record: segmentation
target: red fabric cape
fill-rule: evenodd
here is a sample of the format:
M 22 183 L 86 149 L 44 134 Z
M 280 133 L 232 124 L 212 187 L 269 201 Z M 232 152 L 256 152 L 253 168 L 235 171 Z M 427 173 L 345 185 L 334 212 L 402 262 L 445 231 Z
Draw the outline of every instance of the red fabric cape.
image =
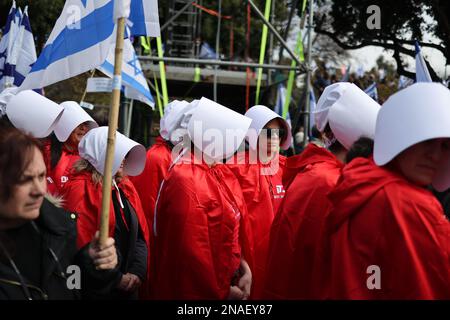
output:
M 91 173 L 83 171 L 78 173 L 72 172 L 67 183 L 63 185 L 62 194 L 64 201 L 64 209 L 72 213 L 77 213 L 77 247 L 81 248 L 93 240 L 96 231 L 100 228 L 102 189 L 101 183 L 96 185 L 92 182 Z M 141 295 L 147 299 L 149 295 L 148 290 L 150 275 L 150 237 L 142 207 L 139 197 L 132 183 L 125 177 L 118 185 L 125 195 L 129 203 L 133 208 L 136 213 L 141 231 L 147 244 L 148 256 L 147 280 L 143 284 L 141 288 Z M 109 233 L 110 238 L 114 236 L 115 218 L 113 203 L 111 199 L 110 206 Z
M 313 266 L 317 244 L 324 222 L 326 213 L 330 210 L 330 204 L 327 200 L 326 195 L 335 186 L 343 166 L 330 151 L 310 143 L 307 148 L 299 155 L 287 159 L 286 172 L 283 179 L 288 185 L 284 201 L 272 225 L 270 238 L 265 287 L 263 298 L 268 299 L 305 299 L 314 298 L 311 288 L 315 285 L 312 280 Z
M 252 271 L 253 278 L 251 299 L 260 299 L 262 294 L 270 232 L 271 226 L 285 193 L 282 182 L 283 168 L 287 158 L 282 156 L 265 165 L 259 162 L 250 165 L 248 152 L 237 156 L 238 161 L 245 158 L 245 163 L 239 162 L 228 165 L 236 176 L 242 189 L 245 201 L 247 207 L 251 241 L 253 245 L 253 259 L 254 265 Z
M 334 299 L 450 299 L 450 223 L 445 217 L 441 206 L 430 192 L 409 182 L 400 175 L 383 167 L 376 166 L 371 159 L 356 158 L 345 168 L 339 184 L 329 196 L 334 206 L 327 220 L 329 236 L 329 252 L 325 252 L 331 264 L 332 281 L 329 290 L 328 297 Z M 367 289 L 368 278 L 375 273 L 366 269 L 370 266 L 376 266 L 380 268 L 381 289 Z
M 78 151 L 76 148 L 70 151 L 63 146 L 61 156 L 57 164 L 54 168 L 51 168 L 51 147 L 50 140 L 48 139 L 44 142 L 43 149 L 44 161 L 46 165 L 47 171 L 47 186 L 48 192 L 54 195 L 60 195 L 62 186 L 66 181 L 70 175 L 70 172 L 73 166 L 80 158 Z M 65 177 L 63 182 L 62 178 Z
M 241 189 L 236 178 L 226 165 L 220 164 L 210 168 L 205 163 L 197 164 L 182 163 L 174 166 L 165 180 L 157 206 L 156 219 L 155 251 L 153 255 L 155 268 L 152 279 L 153 299 L 226 299 L 229 293 L 230 286 L 234 273 L 239 267 L 241 255 L 251 261 L 250 248 L 247 237 L 247 214 Z
M 134 185 L 139 195 L 147 222 L 148 228 L 152 233 L 153 227 L 153 218 L 155 205 L 161 182 L 163 181 L 167 174 L 172 161 L 171 156 L 171 149 L 167 143 L 162 137 L 158 137 L 154 145 L 147 151 L 145 168 L 139 176 L 134 177 L 130 177 L 130 179 Z

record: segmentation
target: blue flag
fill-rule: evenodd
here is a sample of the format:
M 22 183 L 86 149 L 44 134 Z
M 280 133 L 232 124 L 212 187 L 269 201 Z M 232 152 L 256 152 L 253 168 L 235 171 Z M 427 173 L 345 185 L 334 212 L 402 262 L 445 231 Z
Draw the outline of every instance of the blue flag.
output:
M 20 10 L 16 8 L 16 4 L 14 0 L 8 15 L 6 24 L 3 31 L 3 36 L 0 42 L 0 93 L 7 86 L 12 86 L 13 82 L 14 70 L 15 65 L 11 65 L 11 54 L 13 49 L 13 45 L 17 35 L 21 18 L 21 14 Z
M 364 90 L 364 92 L 376 101 L 378 102 L 377 84 L 376 82 L 373 82 L 369 87 Z
M 432 80 L 427 67 L 421 51 L 421 48 L 418 42 L 419 41 L 415 41 L 415 50 L 416 70 L 416 82 L 432 82 Z
M 115 43 L 114 0 L 67 0 L 60 16 L 42 52 L 23 83 L 19 90 L 40 88 L 78 75 L 95 68 L 104 63 L 109 53 L 110 49 Z M 157 0 L 131 0 L 128 22 L 130 29 L 129 36 L 160 36 L 157 4 Z
M 125 39 L 123 56 L 122 73 L 122 81 L 125 86 L 124 93 L 127 98 L 140 101 L 154 108 L 155 103 L 153 97 L 150 92 L 147 82 L 134 48 L 129 39 Z M 114 76 L 114 48 L 111 48 L 110 53 L 106 61 L 98 69 L 111 78 Z
M 26 7 L 23 14 L 17 36 L 13 45 L 13 49 L 11 55 L 11 61 L 14 66 L 14 86 L 20 86 L 23 82 L 26 76 L 30 71 L 37 58 L 36 53 L 35 44 L 28 15 L 28 7 Z

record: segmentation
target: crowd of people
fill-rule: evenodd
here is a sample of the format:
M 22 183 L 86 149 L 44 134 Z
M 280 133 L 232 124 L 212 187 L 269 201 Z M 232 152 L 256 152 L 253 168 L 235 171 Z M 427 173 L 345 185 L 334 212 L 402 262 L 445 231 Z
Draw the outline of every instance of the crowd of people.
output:
M 293 140 L 289 123 L 265 105 L 253 106 L 243 115 L 206 98 L 190 102 L 174 100 L 167 105 L 160 123 L 160 136 L 149 150 L 118 132 L 115 136 L 108 238 L 104 244 L 99 241 L 102 205 L 102 191 L 109 127 L 101 126 L 76 102 L 56 103 L 32 91 L 0 93 L 6 114 L 0 119 L 0 299 L 113 299 L 200 300 L 317 299 L 450 299 L 450 224 L 438 199 L 432 192 L 450 189 L 450 90 L 439 83 L 416 83 L 394 94 L 381 106 L 353 83 L 337 82 L 325 86 L 314 111 L 315 139 L 300 154 L 285 158 L 279 151 L 289 149 Z M 80 270 L 79 285 L 70 285 L 74 266 Z

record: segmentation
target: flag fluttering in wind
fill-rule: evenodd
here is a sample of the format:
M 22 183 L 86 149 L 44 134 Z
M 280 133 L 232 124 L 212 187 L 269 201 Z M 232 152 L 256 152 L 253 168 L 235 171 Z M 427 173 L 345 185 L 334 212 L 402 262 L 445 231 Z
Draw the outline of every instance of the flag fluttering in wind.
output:
M 22 17 L 21 10 L 17 8 L 14 0 L 8 15 L 6 24 L 3 31 L 3 36 L 0 42 L 0 93 L 6 86 L 12 86 L 14 81 L 14 73 L 15 65 L 11 63 L 12 54 L 13 46 L 19 30 L 20 22 Z
M 122 72 L 122 77 L 123 85 L 125 85 L 125 95 L 127 98 L 140 101 L 154 108 L 155 103 L 152 95 L 151 94 L 139 61 L 134 48 L 129 39 L 125 39 L 124 46 Z M 114 72 L 115 47 L 112 47 L 106 60 L 98 69 L 107 75 L 108 77 L 113 78 Z
M 405 88 L 410 85 L 414 83 L 413 79 L 411 79 L 402 75 L 399 77 L 398 88 L 399 89 L 401 89 Z
M 378 102 L 378 95 L 377 88 L 377 84 L 378 83 L 374 82 L 363 91 L 373 99 Z
M 274 108 L 274 112 L 278 114 L 282 117 L 283 115 L 283 109 L 285 102 L 287 89 L 286 88 L 283 84 L 279 84 L 278 86 L 276 104 Z M 289 110 L 288 108 L 286 117 L 286 121 L 291 125 L 291 120 Z
M 67 0 L 62 12 L 55 25 L 45 46 L 29 74 L 20 88 L 20 90 L 40 88 L 78 75 L 102 65 L 108 56 L 111 48 L 115 46 L 116 27 L 114 17 L 115 0 Z M 128 16 L 129 36 L 160 36 L 157 0 L 131 0 L 130 11 Z M 74 16 L 74 12 L 79 13 Z
M 24 11 L 18 32 L 17 37 L 13 46 L 12 54 L 13 60 L 15 64 L 14 79 L 14 86 L 20 86 L 30 71 L 37 59 L 35 44 L 34 38 L 32 32 L 29 18 L 28 13 L 28 7 L 26 7 Z
M 432 82 L 432 80 L 427 67 L 421 51 L 421 48 L 418 42 L 419 41 L 415 41 L 415 50 L 416 70 L 416 82 Z
M 204 42 L 203 42 L 201 46 L 200 52 L 199 55 L 199 59 L 217 59 L 219 58 L 217 54 L 211 47 L 208 43 Z

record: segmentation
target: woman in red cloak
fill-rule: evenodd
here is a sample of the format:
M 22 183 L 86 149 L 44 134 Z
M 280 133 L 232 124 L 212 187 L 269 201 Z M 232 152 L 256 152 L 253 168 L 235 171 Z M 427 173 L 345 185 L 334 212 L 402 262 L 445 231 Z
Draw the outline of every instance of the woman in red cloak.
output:
M 438 83 L 416 83 L 390 97 L 381 109 L 377 120 L 373 159 L 356 158 L 344 170 L 339 183 L 329 196 L 334 206 L 327 220 L 330 250 L 328 254 L 332 279 L 326 298 L 334 299 L 450 299 L 450 223 L 445 217 L 441 206 L 426 186 L 431 184 L 438 190 L 446 190 L 450 185 L 450 91 Z
M 119 258 L 120 269 L 122 276 L 115 290 L 107 295 L 108 298 L 119 299 L 135 299 L 141 286 L 141 292 L 144 298 L 148 298 L 148 271 L 149 233 L 139 197 L 133 185 L 126 176 L 139 174 L 143 170 L 145 163 L 145 147 L 127 138 L 120 133 L 116 133 L 116 142 L 113 169 L 114 178 L 113 183 L 110 210 L 109 233 L 114 239 Z M 79 145 L 81 160 L 75 164 L 68 181 L 63 187 L 64 208 L 77 215 L 77 246 L 80 248 L 93 239 L 100 225 L 100 218 L 102 202 L 102 184 L 108 127 L 101 127 L 89 131 L 81 141 Z
M 167 175 L 169 168 L 172 163 L 172 151 L 174 146 L 178 144 L 186 133 L 185 122 L 183 119 L 195 108 L 197 100 L 195 100 L 191 103 L 175 100 L 168 104 L 165 108 L 164 116 L 160 119 L 160 136 L 158 136 L 154 145 L 148 149 L 146 156 L 146 161 L 144 170 L 140 175 L 130 178 L 138 193 L 141 200 L 142 205 L 147 221 L 148 229 L 152 232 L 155 204 L 161 183 Z
M 154 268 L 152 275 L 152 291 L 154 299 L 246 299 L 250 295 L 251 279 L 250 262 L 250 245 L 247 239 L 246 223 L 247 213 L 240 186 L 236 178 L 228 167 L 222 161 L 232 156 L 243 140 L 251 120 L 206 98 L 202 98 L 193 114 L 188 126 L 189 137 L 194 147 L 194 152 L 186 151 L 186 158 L 182 159 L 173 166 L 163 184 L 157 201 L 154 224 L 155 237 Z M 190 142 L 182 142 L 184 146 L 190 146 Z
M 314 280 L 316 255 L 320 247 L 320 241 L 326 215 L 331 208 L 330 204 L 326 196 L 335 186 L 340 175 L 347 150 L 355 140 L 362 136 L 373 137 L 379 105 L 353 84 L 347 83 L 338 83 L 327 87 L 318 102 L 315 118 L 317 127 L 321 132 L 327 148 L 322 148 L 310 143 L 300 155 L 288 158 L 283 179 L 287 189 L 285 198 L 280 210 L 273 223 L 270 238 L 267 274 L 265 285 L 264 298 L 275 299 L 317 299 L 321 291 L 321 282 Z
M 43 144 L 43 148 L 44 160 L 46 164 L 47 170 L 48 192 L 55 195 L 62 193 L 61 192 L 62 185 L 67 182 L 69 174 L 75 162 L 80 159 L 78 151 L 78 145 L 83 136 L 91 129 L 98 126 L 96 122 L 86 113 L 78 103 L 72 101 L 68 101 L 61 104 L 64 109 L 61 117 L 56 124 L 54 131 L 55 133 L 45 140 Z
M 282 168 L 287 158 L 279 154 L 280 145 L 284 150 L 289 148 L 292 139 L 290 125 L 277 114 L 265 106 L 258 105 L 249 109 L 245 115 L 253 120 L 246 138 L 249 144 L 249 151 L 237 155 L 229 166 L 238 179 L 242 190 L 247 207 L 251 240 L 253 244 L 253 264 L 252 272 L 253 278 L 252 299 L 260 299 L 263 287 L 270 230 L 273 220 L 284 197 L 285 192 L 282 180 L 283 172 Z

